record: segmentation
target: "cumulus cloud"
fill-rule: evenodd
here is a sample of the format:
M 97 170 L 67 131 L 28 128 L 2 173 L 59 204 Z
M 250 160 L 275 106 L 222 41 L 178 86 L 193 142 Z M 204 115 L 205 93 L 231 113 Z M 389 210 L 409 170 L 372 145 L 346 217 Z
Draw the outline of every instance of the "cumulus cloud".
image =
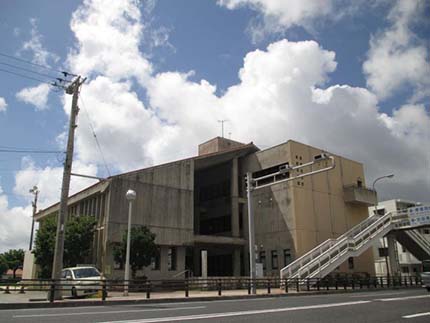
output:
M 32 27 L 30 33 L 30 39 L 23 43 L 21 51 L 28 51 L 32 53 L 33 57 L 32 59 L 33 63 L 40 64 L 40 65 L 49 66 L 50 61 L 55 63 L 59 61 L 59 56 L 55 54 L 50 52 L 44 47 L 42 43 L 43 39 L 42 35 L 38 32 L 37 20 L 31 17 L 30 22 Z
M 75 73 L 83 75 L 90 76 L 100 73 L 116 81 L 134 77 L 143 85 L 146 81 L 152 68 L 147 59 L 140 53 L 139 47 L 144 25 L 141 22 L 141 13 L 135 1 L 121 1 L 87 0 L 74 12 L 71 23 L 71 28 L 77 40 L 77 44 L 69 57 L 69 64 Z
M 6 100 L 2 97 L 0 97 L 0 112 L 2 112 L 6 111 L 7 105 Z
M 49 85 L 45 83 L 41 83 L 41 84 L 35 87 L 24 88 L 15 95 L 17 99 L 24 102 L 35 106 L 35 109 L 39 111 L 48 109 L 48 97 L 51 89 Z
M 363 65 L 363 70 L 367 78 L 367 85 L 377 94 L 380 99 L 384 99 L 389 97 L 397 90 L 407 85 L 415 89 L 414 101 L 426 96 L 430 95 L 430 71 L 429 52 L 428 45 L 425 44 L 426 40 L 420 40 L 410 27 L 422 20 L 425 12 L 426 4 L 424 0 L 420 0 L 402 1 L 398 0 L 388 15 L 388 19 L 390 26 L 386 29 L 373 36 L 370 41 L 370 47 L 367 59 Z

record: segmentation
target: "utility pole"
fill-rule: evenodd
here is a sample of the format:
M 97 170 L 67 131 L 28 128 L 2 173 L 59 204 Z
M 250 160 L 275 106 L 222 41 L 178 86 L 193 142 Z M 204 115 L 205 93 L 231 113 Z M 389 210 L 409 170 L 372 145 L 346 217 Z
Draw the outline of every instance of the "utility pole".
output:
M 36 214 L 37 210 L 37 205 L 38 195 L 39 191 L 37 186 L 33 186 L 33 188 L 28 191 L 34 195 L 34 200 L 32 203 L 33 210 L 32 219 L 31 233 L 30 238 L 29 249 L 31 252 L 32 248 L 33 241 L 34 227 L 34 218 Z
M 67 94 L 73 95 L 72 100 L 71 110 L 68 134 L 68 138 L 66 156 L 64 164 L 62 184 L 60 206 L 57 222 L 56 240 L 55 247 L 52 271 L 52 279 L 59 280 L 63 264 L 64 241 L 65 227 L 65 222 L 67 215 L 68 205 L 68 199 L 70 183 L 72 164 L 74 145 L 74 135 L 76 126 L 76 118 L 79 111 L 78 104 L 79 91 L 82 84 L 85 82 L 86 78 L 82 79 L 78 75 L 77 78 L 65 89 Z M 60 299 L 61 296 L 58 290 L 54 294 L 54 299 Z

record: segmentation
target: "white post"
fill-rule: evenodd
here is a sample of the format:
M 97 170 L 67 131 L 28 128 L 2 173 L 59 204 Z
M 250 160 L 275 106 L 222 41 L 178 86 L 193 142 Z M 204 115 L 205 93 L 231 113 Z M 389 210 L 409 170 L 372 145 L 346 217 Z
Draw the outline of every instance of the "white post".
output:
M 256 295 L 256 285 L 255 281 L 256 275 L 256 271 L 255 248 L 255 242 L 254 221 L 252 203 L 252 175 L 249 171 L 246 176 L 247 176 L 247 189 L 248 211 L 248 216 L 249 238 L 249 255 L 250 267 L 251 293 Z
M 130 245 L 131 227 L 132 205 L 133 201 L 136 197 L 136 193 L 132 190 L 128 190 L 126 194 L 126 197 L 129 202 L 128 218 L 127 237 L 126 258 L 125 268 L 124 285 L 124 291 L 123 295 L 128 297 L 128 292 L 130 273 Z

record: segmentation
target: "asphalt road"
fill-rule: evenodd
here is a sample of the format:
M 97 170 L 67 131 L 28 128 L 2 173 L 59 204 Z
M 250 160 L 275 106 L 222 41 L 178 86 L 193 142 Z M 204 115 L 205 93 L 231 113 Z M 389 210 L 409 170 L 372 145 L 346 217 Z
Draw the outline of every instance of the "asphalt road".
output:
M 292 297 L 284 297 L 196 302 L 189 301 L 178 303 L 142 304 L 65 308 L 26 309 L 16 310 L 0 310 L 0 322 L 77 322 L 81 323 L 90 322 L 140 322 L 144 323 L 155 322 L 255 322 L 349 322 L 430 322 L 430 294 L 424 290 L 383 290 L 376 292 L 359 292 L 355 293 Z

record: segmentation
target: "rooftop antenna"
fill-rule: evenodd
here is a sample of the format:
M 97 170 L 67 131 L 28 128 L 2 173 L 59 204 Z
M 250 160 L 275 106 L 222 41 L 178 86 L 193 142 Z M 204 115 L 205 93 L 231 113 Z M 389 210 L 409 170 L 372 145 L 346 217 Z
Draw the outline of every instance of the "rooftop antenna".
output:
M 221 123 L 222 133 L 222 138 L 224 138 L 224 123 L 228 121 L 227 119 L 222 119 L 217 121 L 220 123 Z

